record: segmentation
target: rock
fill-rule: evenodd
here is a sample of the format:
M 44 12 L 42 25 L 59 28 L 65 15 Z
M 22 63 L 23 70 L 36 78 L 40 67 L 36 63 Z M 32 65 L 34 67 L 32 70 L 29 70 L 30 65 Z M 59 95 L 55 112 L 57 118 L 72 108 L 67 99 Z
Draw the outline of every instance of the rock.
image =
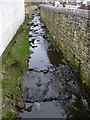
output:
M 26 108 L 25 109 L 26 111 L 31 112 L 32 108 L 32 105 Z
M 16 99 L 15 104 L 15 106 L 19 112 L 23 109 L 25 108 L 25 106 L 23 102 L 23 101 Z
M 48 86 L 51 82 L 51 80 L 48 80 L 47 82 Z
M 37 46 L 32 46 L 32 48 L 39 47 Z
M 42 73 L 46 74 L 50 71 L 47 69 L 45 70 L 41 70 L 41 72 L 44 72 Z
M 48 90 L 46 89 L 43 90 L 43 95 L 47 95 Z
M 31 31 L 28 36 L 31 37 L 33 37 L 33 35 Z
M 16 83 L 16 84 L 21 91 L 23 87 L 23 84 L 21 83 Z
M 32 39 L 32 43 L 34 44 L 35 39 Z
M 71 95 L 67 95 L 67 93 L 64 98 L 63 99 L 63 100 L 67 100 L 71 99 Z
M 13 95 L 11 94 L 6 94 L 6 97 L 12 99 L 13 101 Z
M 38 43 L 40 40 L 37 40 Z
M 25 87 L 24 90 L 24 95 L 27 100 L 30 96 L 29 93 L 29 88 Z
M 37 83 L 36 83 L 38 87 L 41 86 L 41 80 L 39 79 Z
M 28 68 L 29 71 L 34 71 L 34 69 L 32 68 Z
M 84 99 L 82 99 L 83 106 L 84 104 L 87 108 L 88 106 L 88 104 L 86 100 Z
M 56 74 L 59 75 L 59 71 L 56 71 Z

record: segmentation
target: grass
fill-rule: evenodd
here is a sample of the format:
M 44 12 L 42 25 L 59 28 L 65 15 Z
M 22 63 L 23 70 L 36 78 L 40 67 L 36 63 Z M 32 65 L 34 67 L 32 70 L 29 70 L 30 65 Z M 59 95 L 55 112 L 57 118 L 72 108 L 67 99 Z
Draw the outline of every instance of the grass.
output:
M 62 60 L 63 64 L 65 64 L 66 66 L 67 62 L 65 58 L 64 57 Z
M 3 119 L 11 120 L 16 118 L 18 115 L 19 110 L 20 110 L 24 107 L 24 103 L 22 101 L 21 97 L 22 81 L 22 74 L 25 72 L 28 65 L 28 62 L 29 56 L 31 53 L 31 51 L 29 49 L 28 36 L 29 28 L 29 24 L 31 17 L 31 15 L 35 12 L 36 6 L 33 6 L 29 7 L 29 11 L 27 7 L 28 12 L 27 10 L 28 19 L 27 16 L 23 24 L 20 28 L 15 38 L 16 40 L 14 41 L 16 41 L 9 53 L 6 61 L 3 65 L 2 70 L 3 79 L 2 80 L 2 95 L 3 99 L 2 104 L 2 115 Z

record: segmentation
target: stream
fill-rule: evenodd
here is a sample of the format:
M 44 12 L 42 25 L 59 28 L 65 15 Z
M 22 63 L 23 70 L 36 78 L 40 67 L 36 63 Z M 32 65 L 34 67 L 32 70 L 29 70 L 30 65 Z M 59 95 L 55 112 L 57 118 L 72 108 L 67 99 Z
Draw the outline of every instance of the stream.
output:
M 21 120 L 24 118 L 90 118 L 90 107 L 88 102 L 88 98 L 86 97 L 86 93 L 83 92 L 82 88 L 78 82 L 78 80 L 73 71 L 68 65 L 63 64 L 62 60 L 63 58 L 61 53 L 57 51 L 55 47 L 45 36 L 47 30 L 44 24 L 40 19 L 40 12 L 38 9 L 35 14 L 33 16 L 29 33 L 29 39 L 30 49 L 32 53 L 29 57 L 29 61 L 28 68 L 26 72 L 23 76 L 23 81 L 22 98 L 25 104 L 25 107 L 19 115 L 19 119 Z

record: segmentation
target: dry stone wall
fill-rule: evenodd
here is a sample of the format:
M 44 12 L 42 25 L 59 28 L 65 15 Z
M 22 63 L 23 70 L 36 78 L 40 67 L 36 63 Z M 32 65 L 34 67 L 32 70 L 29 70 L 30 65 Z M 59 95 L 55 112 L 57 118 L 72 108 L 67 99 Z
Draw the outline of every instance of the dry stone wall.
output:
M 62 8 L 56 8 L 52 6 L 44 5 L 42 5 L 41 8 L 41 17 L 46 25 L 49 31 L 53 37 L 54 38 L 53 42 L 56 44 L 57 48 L 63 52 L 63 54 L 65 57 L 76 70 L 80 70 L 81 77 L 83 81 L 84 82 L 89 85 L 90 85 L 90 75 L 89 77 L 90 69 L 90 39 L 89 35 L 90 25 L 89 13 L 90 11 L 77 9 L 78 10 L 74 10 Z

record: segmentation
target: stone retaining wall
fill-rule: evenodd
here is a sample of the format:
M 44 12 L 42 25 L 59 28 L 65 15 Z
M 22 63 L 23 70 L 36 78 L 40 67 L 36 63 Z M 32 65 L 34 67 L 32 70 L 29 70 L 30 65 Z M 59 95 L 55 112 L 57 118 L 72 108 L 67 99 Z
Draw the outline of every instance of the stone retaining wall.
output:
M 90 53 L 89 55 L 90 47 L 90 40 L 89 36 L 90 24 L 89 13 L 90 11 L 84 10 L 79 10 L 81 9 L 75 10 L 70 10 L 63 8 L 56 8 L 52 6 L 46 5 L 41 5 L 41 17 L 43 20 L 46 26 L 53 37 L 54 39 L 54 41 L 53 41 L 56 45 L 58 49 L 62 51 L 64 56 L 77 71 L 80 72 L 82 80 L 88 85 L 90 85 L 90 75 L 89 77 L 90 69 Z

